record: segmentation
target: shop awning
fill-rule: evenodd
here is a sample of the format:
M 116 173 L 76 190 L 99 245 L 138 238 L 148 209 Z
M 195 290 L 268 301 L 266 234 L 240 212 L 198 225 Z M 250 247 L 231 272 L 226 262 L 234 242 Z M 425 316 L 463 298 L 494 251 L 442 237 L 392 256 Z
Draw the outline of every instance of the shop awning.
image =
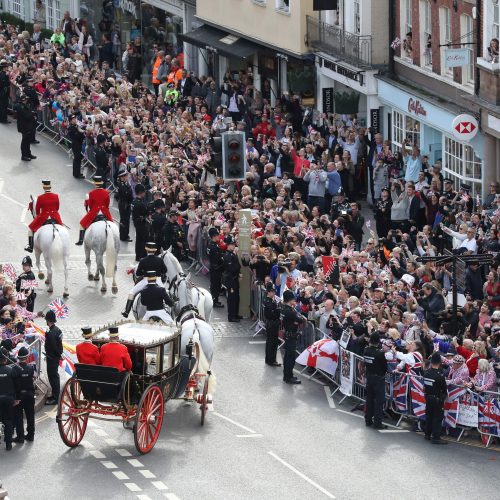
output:
M 202 25 L 202 26 L 188 33 L 183 34 L 183 40 L 187 43 L 203 48 L 211 47 L 224 56 L 231 57 L 247 58 L 256 53 L 259 46 L 247 40 L 208 25 Z

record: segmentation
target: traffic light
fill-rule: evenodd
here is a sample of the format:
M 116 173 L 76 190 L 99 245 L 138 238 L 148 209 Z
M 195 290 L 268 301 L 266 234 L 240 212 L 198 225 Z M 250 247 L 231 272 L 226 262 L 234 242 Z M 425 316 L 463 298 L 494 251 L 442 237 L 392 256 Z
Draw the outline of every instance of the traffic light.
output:
M 244 132 L 226 132 L 222 134 L 222 150 L 223 172 L 223 180 L 243 180 L 245 177 L 247 167 L 246 152 L 246 140 Z
M 222 137 L 219 135 L 215 135 L 211 140 L 212 153 L 213 165 L 216 169 L 217 173 L 217 176 L 221 176 L 222 166 Z

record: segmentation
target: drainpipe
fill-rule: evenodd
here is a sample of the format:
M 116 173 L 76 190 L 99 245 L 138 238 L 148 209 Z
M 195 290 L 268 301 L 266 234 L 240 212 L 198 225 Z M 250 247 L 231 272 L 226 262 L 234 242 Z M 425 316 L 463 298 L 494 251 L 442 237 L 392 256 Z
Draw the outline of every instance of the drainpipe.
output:
M 389 76 L 393 77 L 395 73 L 394 54 L 394 50 L 390 46 L 396 35 L 395 30 L 395 0 L 389 0 L 389 49 L 388 47 L 389 53 L 389 59 L 388 68 Z
M 477 97 L 479 95 L 480 85 L 480 72 L 479 68 L 477 64 L 477 58 L 482 56 L 481 35 L 481 20 L 482 12 L 481 8 L 482 0 L 476 0 L 476 10 L 477 12 L 475 21 L 476 25 L 476 57 L 474 85 L 474 93 Z

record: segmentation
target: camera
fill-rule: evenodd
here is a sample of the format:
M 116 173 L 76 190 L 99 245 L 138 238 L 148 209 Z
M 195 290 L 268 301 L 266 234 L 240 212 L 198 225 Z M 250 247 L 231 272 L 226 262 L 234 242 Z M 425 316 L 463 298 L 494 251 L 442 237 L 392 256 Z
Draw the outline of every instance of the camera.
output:
M 290 262 L 292 261 L 284 261 L 279 264 L 278 263 L 278 267 L 279 271 L 284 272 L 290 271 L 292 263 Z

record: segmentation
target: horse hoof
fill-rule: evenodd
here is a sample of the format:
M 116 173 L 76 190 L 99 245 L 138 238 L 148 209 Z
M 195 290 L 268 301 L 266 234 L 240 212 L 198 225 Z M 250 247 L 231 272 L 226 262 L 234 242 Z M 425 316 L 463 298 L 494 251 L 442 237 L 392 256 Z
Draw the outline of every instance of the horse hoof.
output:
M 118 288 L 117 286 L 113 286 L 112 289 L 112 293 L 116 295 L 118 292 Z
M 94 278 L 92 274 L 88 274 L 88 279 L 89 281 L 93 281 Z
M 47 285 L 49 284 L 49 280 L 47 278 L 44 283 Z
M 64 292 L 63 294 L 63 298 L 68 298 L 69 296 L 69 292 Z
M 94 275 L 93 280 L 95 281 L 99 281 L 99 274 L 95 274 L 97 275 Z
M 38 278 L 40 279 L 44 279 L 45 276 L 44 273 L 40 272 L 39 274 L 38 272 Z
M 53 293 L 53 288 L 48 288 L 47 291 L 48 294 Z
M 104 293 L 108 292 L 107 291 L 107 288 L 101 288 L 101 292 Z

